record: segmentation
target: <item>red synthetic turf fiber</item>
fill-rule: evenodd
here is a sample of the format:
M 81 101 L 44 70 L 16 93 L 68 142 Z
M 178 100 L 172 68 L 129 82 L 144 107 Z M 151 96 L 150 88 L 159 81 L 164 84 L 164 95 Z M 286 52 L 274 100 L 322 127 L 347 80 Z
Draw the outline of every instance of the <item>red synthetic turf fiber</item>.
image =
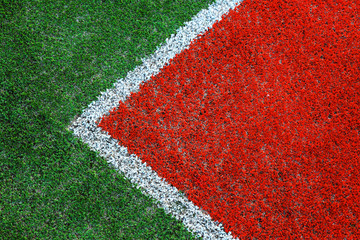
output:
M 213 219 L 223 223 L 226 231 L 230 231 L 237 237 L 263 239 L 269 238 L 292 239 L 360 239 L 360 186 L 359 182 L 360 144 L 359 128 L 360 124 L 360 21 L 359 1 L 253 1 L 245 0 L 242 4 L 228 14 L 211 29 L 191 44 L 190 48 L 175 57 L 160 73 L 141 85 L 140 89 L 101 120 L 99 126 L 149 165 L 170 183 L 186 193 L 188 198 L 211 215 Z

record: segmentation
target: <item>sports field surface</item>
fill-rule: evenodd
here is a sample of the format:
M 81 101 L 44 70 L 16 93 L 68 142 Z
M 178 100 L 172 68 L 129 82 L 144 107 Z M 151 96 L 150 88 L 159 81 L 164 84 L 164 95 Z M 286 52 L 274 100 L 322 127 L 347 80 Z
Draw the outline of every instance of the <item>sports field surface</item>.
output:
M 0 8 L 1 19 L 0 154 L 0 239 L 268 239 L 360 239 L 360 131 L 360 7 L 355 1 L 317 1 L 313 0 L 269 1 L 236 0 L 198 1 L 144 1 L 55 1 L 3 2 Z

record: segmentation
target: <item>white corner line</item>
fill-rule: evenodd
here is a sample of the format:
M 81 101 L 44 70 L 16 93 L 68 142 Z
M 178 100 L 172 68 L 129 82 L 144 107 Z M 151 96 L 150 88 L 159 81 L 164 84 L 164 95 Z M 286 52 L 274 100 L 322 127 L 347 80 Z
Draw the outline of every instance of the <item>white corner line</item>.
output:
M 148 81 L 152 76 L 158 74 L 163 67 L 173 58 L 189 46 L 192 40 L 196 39 L 199 35 L 205 33 L 216 21 L 220 21 L 223 15 L 236 7 L 242 0 L 218 0 L 207 8 L 202 10 L 174 34 L 148 58 L 143 60 L 143 64 L 130 71 L 125 78 L 117 80 L 113 88 L 103 93 L 83 111 L 82 115 L 73 122 L 68 128 L 73 131 L 74 135 L 81 138 L 83 142 L 89 145 L 90 149 L 96 151 L 124 175 L 146 195 L 149 195 L 157 201 L 157 206 L 164 209 L 166 213 L 170 214 L 178 220 L 182 221 L 189 231 L 196 235 L 205 239 L 235 239 L 230 233 L 226 233 L 222 225 L 212 220 L 209 214 L 201 210 L 178 191 L 179 190 L 169 184 L 154 171 L 134 155 L 129 156 L 127 148 L 119 145 L 117 140 L 114 139 L 98 127 L 95 122 L 114 108 L 118 106 L 119 101 L 125 101 L 131 92 L 136 92 L 142 82 Z

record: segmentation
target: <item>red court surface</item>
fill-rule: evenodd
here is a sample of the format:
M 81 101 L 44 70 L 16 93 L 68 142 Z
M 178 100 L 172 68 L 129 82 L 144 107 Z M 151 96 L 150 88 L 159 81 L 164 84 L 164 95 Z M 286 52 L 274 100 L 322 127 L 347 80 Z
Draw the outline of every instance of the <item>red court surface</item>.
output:
M 243 239 L 290 239 L 360 239 L 360 132 L 360 13 L 358 1 L 253 1 L 245 0 L 243 3 L 176 57 L 155 76 L 141 86 L 139 92 L 134 93 L 100 121 L 99 126 L 128 149 L 130 154 L 136 154 L 163 178 L 186 194 L 189 200 L 209 213 L 213 219 L 222 223 L 226 230 Z

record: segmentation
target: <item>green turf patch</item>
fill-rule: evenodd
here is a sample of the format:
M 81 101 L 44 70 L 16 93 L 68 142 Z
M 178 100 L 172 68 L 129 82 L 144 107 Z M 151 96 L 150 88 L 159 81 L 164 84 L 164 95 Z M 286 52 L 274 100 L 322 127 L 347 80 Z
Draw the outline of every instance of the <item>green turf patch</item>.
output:
M 0 238 L 13 239 L 53 239 L 188 239 L 193 236 L 185 230 L 184 225 L 154 206 L 153 200 L 145 196 L 86 146 L 73 136 L 66 128 L 75 117 L 104 90 L 112 86 L 116 79 L 125 77 L 127 73 L 141 63 L 141 59 L 155 51 L 156 47 L 201 10 L 209 5 L 214 0 L 124 1 L 87 1 L 83 0 L 71 1 L 10 1 L 2 0 L 0 4 L 0 41 L 1 45 L 0 58 L 0 195 Z

